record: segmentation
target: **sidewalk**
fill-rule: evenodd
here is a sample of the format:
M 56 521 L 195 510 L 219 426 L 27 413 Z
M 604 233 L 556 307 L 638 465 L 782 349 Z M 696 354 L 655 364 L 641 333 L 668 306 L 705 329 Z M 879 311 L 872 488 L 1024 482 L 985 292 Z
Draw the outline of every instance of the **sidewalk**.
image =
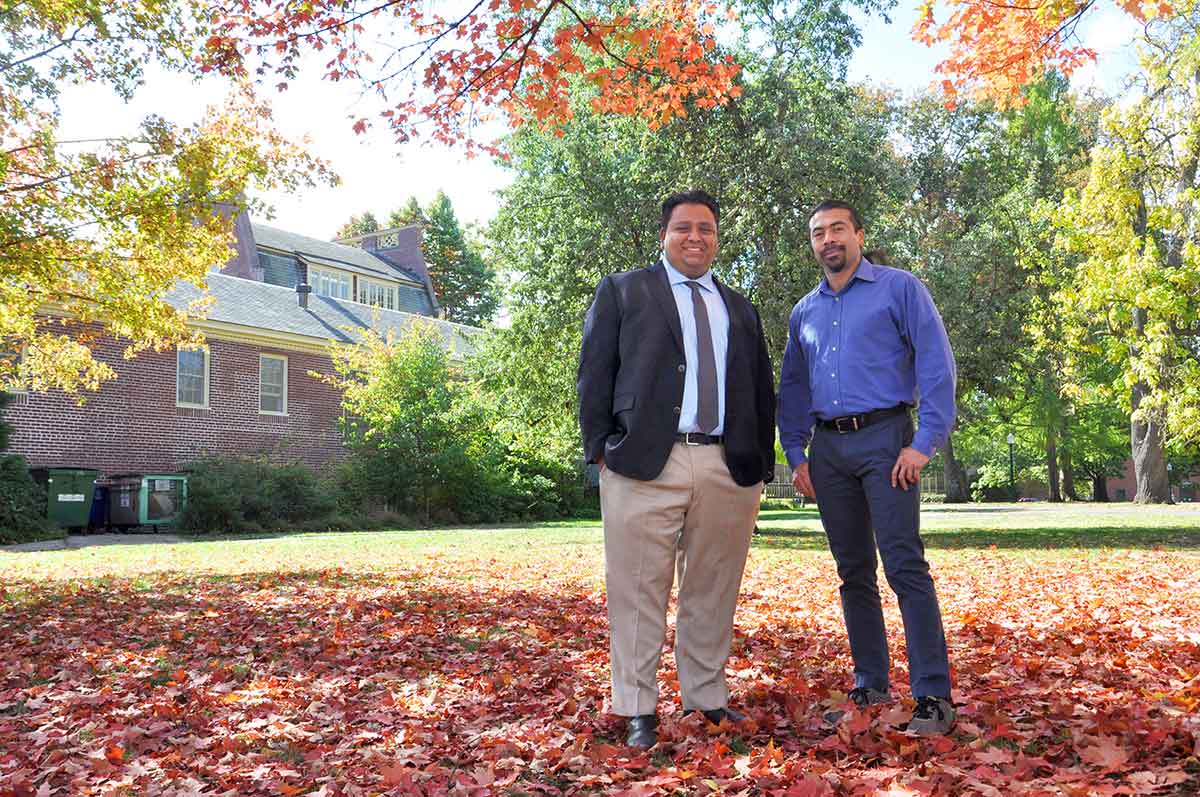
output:
M 70 535 L 63 539 L 51 540 L 0 546 L 0 552 L 27 552 L 71 550 L 94 546 L 177 543 L 184 542 L 183 538 L 177 535 L 168 533 L 147 533 L 143 534 L 113 533 L 111 534 L 98 534 Z

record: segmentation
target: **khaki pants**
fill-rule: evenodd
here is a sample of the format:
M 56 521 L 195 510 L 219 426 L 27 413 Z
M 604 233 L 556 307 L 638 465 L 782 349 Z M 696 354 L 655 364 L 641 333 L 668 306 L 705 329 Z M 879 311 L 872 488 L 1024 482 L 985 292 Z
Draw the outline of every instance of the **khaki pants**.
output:
M 731 644 L 733 615 L 759 505 L 762 485 L 738 486 L 729 474 L 721 445 L 688 446 L 677 442 L 662 473 L 653 482 L 630 479 L 607 469 L 602 472 L 600 490 L 605 539 L 607 596 L 614 714 L 629 716 L 655 713 L 658 696 L 657 672 L 665 636 L 667 607 L 676 565 L 680 574 L 675 651 L 684 710 L 707 710 L 725 707 L 729 699 L 724 672 Z

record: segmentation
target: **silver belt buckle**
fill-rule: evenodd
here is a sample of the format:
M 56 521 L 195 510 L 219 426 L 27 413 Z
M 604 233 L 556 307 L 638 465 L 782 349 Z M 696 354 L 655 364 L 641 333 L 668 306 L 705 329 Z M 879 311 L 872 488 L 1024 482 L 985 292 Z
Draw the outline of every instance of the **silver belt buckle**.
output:
M 690 446 L 698 446 L 701 444 L 698 442 L 691 442 L 691 435 L 696 433 L 689 432 L 684 434 L 685 438 L 685 445 Z

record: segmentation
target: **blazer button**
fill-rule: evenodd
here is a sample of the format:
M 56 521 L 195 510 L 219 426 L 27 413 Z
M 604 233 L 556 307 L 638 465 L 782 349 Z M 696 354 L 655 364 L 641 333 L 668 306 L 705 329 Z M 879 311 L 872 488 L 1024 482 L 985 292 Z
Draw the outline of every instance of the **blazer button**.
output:
M 673 408 L 673 411 L 675 415 L 680 415 L 681 411 L 681 407 L 677 406 Z
M 678 367 L 678 372 L 682 373 L 686 371 L 686 365 L 681 363 Z

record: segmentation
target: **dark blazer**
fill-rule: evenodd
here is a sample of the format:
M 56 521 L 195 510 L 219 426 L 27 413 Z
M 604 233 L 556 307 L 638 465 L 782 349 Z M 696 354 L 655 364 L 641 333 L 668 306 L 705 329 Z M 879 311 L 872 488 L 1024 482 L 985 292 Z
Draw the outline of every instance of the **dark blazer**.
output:
M 664 266 L 659 262 L 649 268 L 606 276 L 599 283 L 585 321 L 577 382 L 584 453 L 590 463 L 603 456 L 606 466 L 627 477 L 645 481 L 656 479 L 666 464 L 678 430 L 686 370 L 680 318 Z M 726 368 L 724 433 L 726 461 L 733 480 L 744 487 L 773 479 L 775 406 L 774 373 L 757 311 L 747 299 L 714 279 L 729 314 L 729 335 Z

